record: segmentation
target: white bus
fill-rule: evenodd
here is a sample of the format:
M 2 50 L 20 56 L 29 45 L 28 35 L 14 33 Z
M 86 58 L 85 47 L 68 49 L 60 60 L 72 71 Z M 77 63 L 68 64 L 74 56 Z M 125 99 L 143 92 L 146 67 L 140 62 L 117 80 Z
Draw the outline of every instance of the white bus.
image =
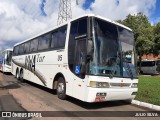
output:
M 56 89 L 58 98 L 63 99 L 67 98 L 65 96 L 70 96 L 86 102 L 110 101 L 113 100 L 130 100 L 134 99 L 137 93 L 137 88 L 138 80 L 135 63 L 136 62 L 133 33 L 131 29 L 102 17 L 96 15 L 92 15 L 88 14 L 80 17 L 69 21 L 69 22 L 49 31 L 22 42 L 14 45 L 13 56 L 12 60 L 13 64 L 12 74 L 14 74 L 17 79 L 24 80 L 22 79 L 28 80 L 51 89 Z M 127 56 L 130 56 L 131 60 L 127 61 Z
M 4 51 L 0 53 L 0 71 L 5 72 L 3 73 L 8 73 L 6 72 L 10 73 L 11 71 L 11 67 L 12 53 L 12 49 L 8 49 L 4 50 Z
M 138 61 L 138 65 L 140 68 L 140 73 L 143 74 L 147 74 L 156 75 L 160 74 L 160 60 L 156 59 L 158 60 L 145 60 L 141 61 L 141 68 Z

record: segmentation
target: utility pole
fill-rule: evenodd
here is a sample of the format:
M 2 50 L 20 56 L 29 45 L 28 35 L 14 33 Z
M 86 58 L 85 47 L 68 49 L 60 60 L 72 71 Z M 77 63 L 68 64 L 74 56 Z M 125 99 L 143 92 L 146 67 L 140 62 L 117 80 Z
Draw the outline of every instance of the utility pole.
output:
M 67 21 L 72 18 L 71 4 L 71 0 L 60 0 L 59 7 L 58 19 L 57 24 L 58 25 L 62 24 L 64 21 Z

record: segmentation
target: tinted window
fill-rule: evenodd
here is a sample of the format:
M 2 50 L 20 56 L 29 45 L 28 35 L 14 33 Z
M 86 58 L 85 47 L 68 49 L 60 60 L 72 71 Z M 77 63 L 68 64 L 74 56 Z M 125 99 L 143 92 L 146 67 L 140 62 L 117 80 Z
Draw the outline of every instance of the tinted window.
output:
M 78 56 L 77 52 L 81 49 L 79 48 L 83 48 L 83 50 L 86 50 L 82 47 L 86 47 L 84 43 L 85 42 L 79 39 L 82 39 L 83 36 L 84 40 L 86 36 L 87 38 L 87 17 L 80 19 L 73 22 L 71 24 L 70 34 L 69 39 L 68 54 L 68 58 L 69 66 L 70 70 L 74 73 L 75 66 L 76 62 L 79 62 L 75 59 L 78 57 L 77 54 Z M 75 39 L 76 37 L 76 41 Z
M 82 35 L 87 33 L 87 19 L 83 19 L 79 21 L 78 27 L 78 31 L 77 35 Z
M 160 65 L 160 60 L 158 60 L 157 63 L 157 65 Z
M 149 67 L 150 65 L 150 67 L 155 66 L 155 61 L 145 61 L 141 63 L 141 66 L 145 67 Z
M 30 52 L 32 52 L 37 51 L 38 43 L 38 39 L 35 39 L 31 41 L 30 48 Z
M 18 55 L 19 47 L 20 46 L 16 46 L 14 49 L 14 55 Z
M 39 41 L 38 50 L 44 50 L 49 48 L 50 41 L 51 37 L 51 34 L 46 34 L 48 35 L 44 35 L 39 38 Z
M 71 32 L 73 33 L 75 39 L 81 38 L 86 36 L 87 34 L 87 19 L 85 18 L 78 20 L 75 22 L 73 22 L 71 26 L 72 28 Z
M 65 46 L 65 42 L 66 38 L 67 27 L 66 26 L 64 27 L 60 29 L 59 28 L 58 35 L 58 46 L 60 47 L 64 47 Z
M 19 46 L 19 50 L 18 54 L 23 54 L 24 52 L 24 44 L 22 44 Z
M 68 26 L 63 27 L 59 29 L 57 29 L 59 30 L 52 33 L 52 37 L 51 48 L 64 48 L 65 44 L 66 37 L 67 27 Z
M 56 48 L 58 44 L 58 31 L 57 31 L 53 33 L 52 36 L 51 48 Z
M 68 55 L 69 67 L 72 72 L 74 72 L 74 60 L 75 56 L 74 58 L 75 54 L 74 54 L 76 43 L 75 36 L 77 32 L 78 22 L 77 20 L 75 23 L 74 21 L 71 25 L 70 34 L 69 42 L 68 51 Z
M 29 52 L 30 42 L 26 42 L 28 43 L 25 43 L 24 48 L 24 53 L 28 53 Z

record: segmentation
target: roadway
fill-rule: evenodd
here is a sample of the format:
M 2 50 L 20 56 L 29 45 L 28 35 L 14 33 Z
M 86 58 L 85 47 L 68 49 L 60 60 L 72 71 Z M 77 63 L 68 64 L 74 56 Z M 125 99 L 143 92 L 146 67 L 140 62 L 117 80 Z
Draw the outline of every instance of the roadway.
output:
M 86 103 L 70 97 L 69 96 L 67 100 L 61 100 L 57 98 L 57 96 L 54 91 L 35 84 L 27 81 L 23 82 L 17 81 L 14 76 L 10 75 L 2 74 L 0 71 L 0 96 L 1 104 L 2 104 L 3 101 L 3 105 L 1 105 L 0 106 L 1 110 L 10 111 L 8 110 L 17 111 L 73 111 L 69 113 L 64 113 L 64 114 L 70 114 L 75 111 L 85 111 L 81 114 L 82 116 L 77 115 L 79 113 L 74 113 L 79 117 L 69 117 L 65 118 L 61 117 L 57 117 L 56 119 L 62 119 L 60 118 L 67 119 L 87 119 L 91 120 L 96 119 L 102 120 L 100 119 L 105 119 L 108 117 L 95 117 L 96 115 L 95 114 L 97 110 L 97 116 L 100 116 L 101 114 L 105 114 L 106 111 L 125 111 L 127 112 L 122 112 L 122 114 L 129 114 L 128 111 L 139 111 L 143 112 L 150 111 L 150 109 L 145 108 L 126 103 L 127 102 L 121 101 L 104 102 L 98 103 Z M 124 117 L 128 120 L 149 120 L 152 118 L 142 117 Z M 111 115 L 110 119 L 113 120 L 117 119 L 122 120 L 124 119 L 123 117 L 113 117 L 118 113 L 110 112 Z M 7 99 L 13 99 L 10 101 L 15 101 L 10 103 L 14 103 L 12 104 L 8 104 Z M 11 97 L 8 97 L 4 98 L 4 95 L 7 95 Z M 37 120 L 41 118 L 32 118 L 33 120 L 35 119 Z M 159 119 L 159 118 L 154 117 L 154 119 L 160 120 Z M 93 112 L 88 113 L 87 114 L 88 110 Z M 85 114 L 89 116 L 84 118 Z M 48 117 L 44 119 L 53 119 Z M 58 114 L 63 114 L 62 112 Z M 86 110 L 87 112 L 85 113 Z M 94 117 L 91 116 L 93 115 Z

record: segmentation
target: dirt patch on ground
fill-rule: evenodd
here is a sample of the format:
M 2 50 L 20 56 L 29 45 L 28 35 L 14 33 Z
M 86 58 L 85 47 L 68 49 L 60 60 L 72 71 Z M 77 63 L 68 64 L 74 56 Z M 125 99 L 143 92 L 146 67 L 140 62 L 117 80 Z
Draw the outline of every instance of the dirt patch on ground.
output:
M 0 80 L 3 80 L 3 73 L 0 72 Z
M 3 79 L 3 75 L 0 71 L 0 96 L 8 94 L 8 90 L 4 90 L 3 87 L 2 81 Z
M 13 89 L 8 91 L 10 92 L 8 93 L 12 94 L 19 104 L 21 104 L 22 107 L 28 111 L 58 111 L 52 107 L 51 107 L 47 105 L 42 101 L 39 100 L 35 97 L 24 91 L 20 89 Z M 71 118 L 67 117 L 69 118 L 63 117 L 43 117 L 42 115 L 42 118 L 31 118 L 31 120 L 54 120 L 52 119 L 61 120 L 70 120 L 73 119 L 71 120 L 75 119 L 74 120 L 77 118 Z
M 37 98 L 33 96 L 28 93 L 25 92 L 25 91 L 18 89 L 12 89 L 14 90 L 9 90 L 9 93 L 13 95 L 14 97 L 18 102 L 19 103 L 21 104 L 23 108 L 24 108 L 28 111 L 56 111 L 56 110 L 50 107 L 44 103 L 44 102 L 37 99 L 35 99 Z
M 0 96 L 7 95 L 8 94 L 8 90 L 1 90 L 0 88 Z

